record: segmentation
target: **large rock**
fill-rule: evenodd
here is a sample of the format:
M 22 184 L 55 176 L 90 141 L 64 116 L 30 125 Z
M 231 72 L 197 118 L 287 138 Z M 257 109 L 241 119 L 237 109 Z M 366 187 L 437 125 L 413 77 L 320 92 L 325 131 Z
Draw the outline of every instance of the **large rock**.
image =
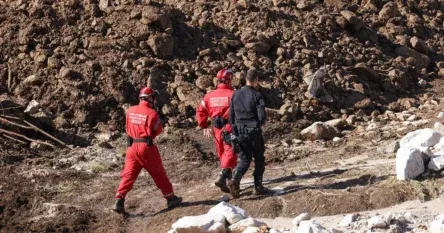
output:
M 415 178 L 424 172 L 424 161 L 422 156 L 422 152 L 418 149 L 406 147 L 401 147 L 398 151 L 396 155 L 396 172 L 398 180 L 409 180 Z
M 301 214 L 292 220 L 292 224 L 297 226 L 303 221 L 310 220 L 310 215 L 307 213 L 303 213 Z
M 248 215 L 246 211 L 238 207 L 229 204 L 225 202 L 222 202 L 217 205 L 211 208 L 208 213 L 210 215 L 215 215 L 219 214 L 224 216 L 228 222 L 230 224 L 234 224 L 248 217 Z
M 174 54 L 173 50 L 174 46 L 174 39 L 171 35 L 163 34 L 157 34 L 149 38 L 148 43 L 148 44 L 159 59 L 170 59 L 172 58 Z
M 435 171 L 442 171 L 440 170 L 444 169 L 444 156 L 442 155 L 438 155 L 436 156 L 432 156 L 432 157 L 428 165 L 428 168 Z
M 379 19 L 385 21 L 387 21 L 392 18 L 397 16 L 399 13 L 396 3 L 392 2 L 387 2 L 380 11 L 379 14 Z
M 429 49 L 426 43 L 422 40 L 415 36 L 411 38 L 410 41 L 412 48 L 419 52 L 423 54 L 427 54 L 429 50 Z
M 400 147 L 400 145 L 399 141 L 394 141 L 387 143 L 379 147 L 378 147 L 377 151 L 380 153 L 385 154 L 392 154 L 396 152 Z
M 142 23 L 146 25 L 156 25 L 163 30 L 172 29 L 172 21 L 170 17 L 166 14 L 162 13 L 159 9 L 152 7 L 150 7 L 145 9 L 142 13 L 142 17 L 141 22 Z
M 420 69 L 425 68 L 427 68 L 430 64 L 431 61 L 429 57 L 414 50 L 410 48 L 403 46 L 398 46 L 395 51 L 399 56 L 403 56 L 407 58 L 411 57 L 412 58 L 415 60 L 415 66 Z
M 387 224 L 383 218 L 378 216 L 375 216 L 371 218 L 368 221 L 368 226 L 370 229 L 377 228 L 383 228 L 387 226 Z
M 252 227 L 260 227 L 266 225 L 266 223 L 256 220 L 252 218 L 247 218 L 242 220 L 241 220 L 234 224 L 233 224 L 229 227 L 230 233 L 240 233 L 244 232 L 247 228 Z
M 225 220 L 225 216 L 214 214 L 205 214 L 207 215 L 193 216 L 187 216 L 182 218 L 175 222 L 172 226 L 173 230 L 177 233 L 226 233 L 226 229 L 224 224 Z
M 349 226 L 356 220 L 357 216 L 356 214 L 347 214 L 341 221 L 339 224 L 339 226 L 343 227 L 347 227 Z
M 432 147 L 439 142 L 442 136 L 441 134 L 434 130 L 429 128 L 428 128 L 417 130 L 409 133 L 402 138 L 400 142 L 400 147 L 408 147 L 421 149 L 425 148 Z
M 301 131 L 301 135 L 307 139 L 310 140 L 318 140 L 320 139 L 331 140 L 335 137 L 338 136 L 338 132 L 335 129 L 335 128 L 329 125 L 322 122 L 315 122 L 315 123 Z
M 311 220 L 307 220 L 309 221 L 302 221 L 299 226 L 296 230 L 295 233 L 325 233 L 330 232 L 321 225 L 317 221 Z

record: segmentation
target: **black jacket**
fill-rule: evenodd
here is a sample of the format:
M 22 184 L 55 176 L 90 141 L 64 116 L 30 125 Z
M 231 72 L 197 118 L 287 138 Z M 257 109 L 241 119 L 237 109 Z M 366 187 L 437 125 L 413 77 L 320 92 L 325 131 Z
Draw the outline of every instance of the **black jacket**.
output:
M 241 126 L 253 128 L 260 128 L 264 124 L 266 119 L 265 104 L 263 99 L 260 93 L 254 89 L 254 87 L 246 85 L 242 88 L 236 91 L 235 92 L 232 97 L 232 101 L 230 107 L 230 112 L 229 121 L 235 131 L 237 127 Z

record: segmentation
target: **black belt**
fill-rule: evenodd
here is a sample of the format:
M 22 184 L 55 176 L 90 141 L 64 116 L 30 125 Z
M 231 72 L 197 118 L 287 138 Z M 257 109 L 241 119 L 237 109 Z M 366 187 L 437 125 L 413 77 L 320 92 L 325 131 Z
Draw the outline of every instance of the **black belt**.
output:
M 141 138 L 132 138 L 128 136 L 127 139 L 127 143 L 128 147 L 131 147 L 133 143 L 145 143 L 149 146 L 153 146 L 153 139 L 151 137 Z

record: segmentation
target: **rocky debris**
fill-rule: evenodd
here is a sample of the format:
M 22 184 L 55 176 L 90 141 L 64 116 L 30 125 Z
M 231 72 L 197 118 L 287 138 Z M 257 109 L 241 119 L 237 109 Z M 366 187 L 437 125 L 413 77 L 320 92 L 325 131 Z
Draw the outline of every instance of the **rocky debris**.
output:
M 438 113 L 437 118 L 444 118 L 444 112 L 439 112 L 439 115 Z
M 383 218 L 378 216 L 375 216 L 371 218 L 368 221 L 368 226 L 370 229 L 379 228 L 384 228 L 388 225 L 387 224 Z
M 426 55 L 420 53 L 415 50 L 403 46 L 399 46 L 395 51 L 399 56 L 403 56 L 407 59 L 412 59 L 410 63 L 415 66 L 416 66 L 420 69 L 427 68 L 430 64 L 431 63 L 430 58 Z
M 248 218 L 241 220 L 234 224 L 230 225 L 229 230 L 229 232 L 234 233 L 241 233 L 246 231 L 248 227 L 249 228 L 252 227 L 257 228 L 261 227 L 265 225 L 266 227 L 266 224 L 252 218 Z
M 32 115 L 33 114 L 37 113 L 39 111 L 40 107 L 40 103 L 35 100 L 32 100 L 28 105 L 24 111 L 24 112 Z
M 355 214 L 347 214 L 341 221 L 339 224 L 339 226 L 343 227 L 347 227 L 349 226 L 357 219 L 357 215 Z
M 400 146 L 402 147 L 397 151 L 396 156 L 396 172 L 398 180 L 409 180 L 415 178 L 424 172 L 424 165 L 423 156 L 421 151 L 417 149 L 409 147 L 404 147 Z
M 433 125 L 433 130 L 434 130 L 439 133 L 439 134 L 444 135 L 444 126 L 443 124 L 439 122 L 435 122 L 434 127 Z
M 308 220 L 310 220 L 310 215 L 307 213 L 302 213 L 296 217 L 292 220 L 292 224 L 296 226 L 297 226 L 301 223 L 300 222 Z
M 225 202 L 222 202 L 217 205 L 211 208 L 208 213 L 210 215 L 217 215 L 219 214 L 224 216 L 229 224 L 234 224 L 248 217 L 248 215 L 245 210 L 244 210 L 240 208 L 229 204 Z

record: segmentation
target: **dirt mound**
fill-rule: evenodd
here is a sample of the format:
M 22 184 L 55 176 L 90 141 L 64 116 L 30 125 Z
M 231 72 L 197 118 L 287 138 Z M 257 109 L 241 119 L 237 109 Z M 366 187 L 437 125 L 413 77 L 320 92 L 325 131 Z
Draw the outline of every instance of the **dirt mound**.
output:
M 147 84 L 161 91 L 161 112 L 171 126 L 188 127 L 193 126 L 194 109 L 205 90 L 212 88 L 215 74 L 223 66 L 233 67 L 236 73 L 235 86 L 240 88 L 246 69 L 256 67 L 262 71 L 261 88 L 269 108 L 280 109 L 273 119 L 286 122 L 300 119 L 325 120 L 361 110 L 368 114 L 375 110 L 402 109 L 398 98 L 413 93 L 419 79 L 429 80 L 444 72 L 442 59 L 443 39 L 439 36 L 443 30 L 443 4 L 438 1 L 401 1 L 387 3 L 383 1 L 240 1 L 236 4 L 228 2 L 148 1 L 137 3 L 130 1 L 71 1 L 0 1 L 1 22 L 0 61 L 1 92 L 9 91 L 25 103 L 34 99 L 42 105 L 56 128 L 72 133 L 79 127 L 101 131 L 122 130 L 124 110 L 129 104 L 135 104 L 137 89 Z M 326 65 L 327 75 L 324 79 L 325 90 L 331 97 L 330 102 L 324 103 L 315 99 L 307 99 L 304 94 L 308 87 L 302 78 L 321 67 Z

